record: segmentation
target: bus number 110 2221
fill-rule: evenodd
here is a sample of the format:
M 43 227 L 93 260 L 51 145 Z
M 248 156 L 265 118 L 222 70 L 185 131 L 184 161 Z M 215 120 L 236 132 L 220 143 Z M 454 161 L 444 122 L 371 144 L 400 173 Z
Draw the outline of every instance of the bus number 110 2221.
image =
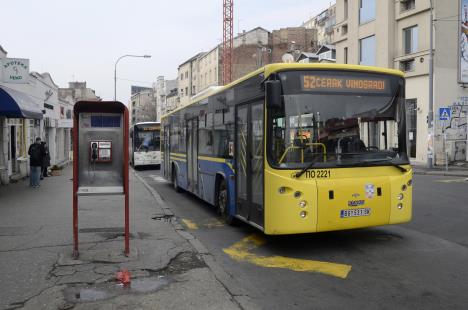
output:
M 305 172 L 304 175 L 306 179 L 323 178 L 330 178 L 331 176 L 331 170 L 309 170 Z

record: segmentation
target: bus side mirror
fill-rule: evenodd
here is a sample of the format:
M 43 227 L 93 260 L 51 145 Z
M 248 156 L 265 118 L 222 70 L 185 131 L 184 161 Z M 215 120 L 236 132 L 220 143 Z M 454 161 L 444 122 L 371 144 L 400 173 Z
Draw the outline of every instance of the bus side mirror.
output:
M 282 105 L 281 96 L 281 82 L 276 80 L 272 80 L 270 81 L 266 81 L 265 83 L 266 95 L 266 104 L 268 108 L 273 109 L 280 109 Z

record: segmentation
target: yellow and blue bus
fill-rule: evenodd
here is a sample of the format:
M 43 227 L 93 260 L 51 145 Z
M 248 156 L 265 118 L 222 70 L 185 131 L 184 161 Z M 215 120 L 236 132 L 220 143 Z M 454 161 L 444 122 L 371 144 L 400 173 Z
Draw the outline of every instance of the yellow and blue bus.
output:
M 269 64 L 268 65 L 212 93 L 194 100 L 188 105 L 162 117 L 162 168 L 164 177 L 173 183 L 175 189 L 188 191 L 216 207 L 227 223 L 237 219 L 250 224 L 268 234 L 293 234 L 350 229 L 408 222 L 412 216 L 412 170 L 408 159 L 405 114 L 405 82 L 401 71 L 373 67 L 330 64 Z

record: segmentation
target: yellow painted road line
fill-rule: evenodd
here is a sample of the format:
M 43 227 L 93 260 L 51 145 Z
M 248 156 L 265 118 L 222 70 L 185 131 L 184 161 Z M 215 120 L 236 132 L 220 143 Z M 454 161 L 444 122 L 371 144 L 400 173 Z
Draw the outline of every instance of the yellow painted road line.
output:
M 180 153 L 170 152 L 171 157 L 172 156 L 176 156 L 185 158 L 186 156 L 186 154 L 182 153 Z
M 198 225 L 190 220 L 186 219 L 182 219 L 182 221 L 187 228 L 193 230 L 194 230 L 198 229 Z
M 300 272 L 316 272 L 344 279 L 347 277 L 352 268 L 351 265 L 340 264 L 327 262 L 299 259 L 280 256 L 261 256 L 251 253 L 252 250 L 264 244 L 265 240 L 260 236 L 256 234 L 253 234 L 232 245 L 231 247 L 222 250 L 232 258 L 238 261 L 245 261 L 261 267 L 270 268 L 278 268 L 287 269 Z

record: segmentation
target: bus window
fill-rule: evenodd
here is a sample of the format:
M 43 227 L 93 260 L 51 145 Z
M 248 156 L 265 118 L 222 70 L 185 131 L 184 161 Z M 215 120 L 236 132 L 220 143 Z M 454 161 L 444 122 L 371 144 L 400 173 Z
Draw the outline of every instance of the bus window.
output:
M 269 112 L 271 133 L 269 135 L 274 143 L 266 143 L 270 149 L 270 158 L 273 165 L 282 168 L 300 168 L 314 162 L 322 166 L 340 166 L 353 165 L 363 162 L 379 162 L 387 160 L 394 160 L 408 163 L 404 144 L 401 145 L 401 133 L 398 127 L 398 105 L 401 101 L 398 96 L 399 90 L 398 78 L 394 77 L 371 76 L 367 77 L 363 74 L 354 74 L 349 77 L 338 77 L 349 87 L 359 87 L 369 85 L 376 88 L 372 91 L 352 90 L 348 89 L 342 92 L 327 89 L 309 90 L 312 86 L 317 87 L 323 84 L 315 84 L 304 90 L 300 87 L 301 73 L 297 72 L 281 73 L 289 77 L 283 79 L 284 101 L 283 109 Z M 366 81 L 360 84 L 356 81 Z

